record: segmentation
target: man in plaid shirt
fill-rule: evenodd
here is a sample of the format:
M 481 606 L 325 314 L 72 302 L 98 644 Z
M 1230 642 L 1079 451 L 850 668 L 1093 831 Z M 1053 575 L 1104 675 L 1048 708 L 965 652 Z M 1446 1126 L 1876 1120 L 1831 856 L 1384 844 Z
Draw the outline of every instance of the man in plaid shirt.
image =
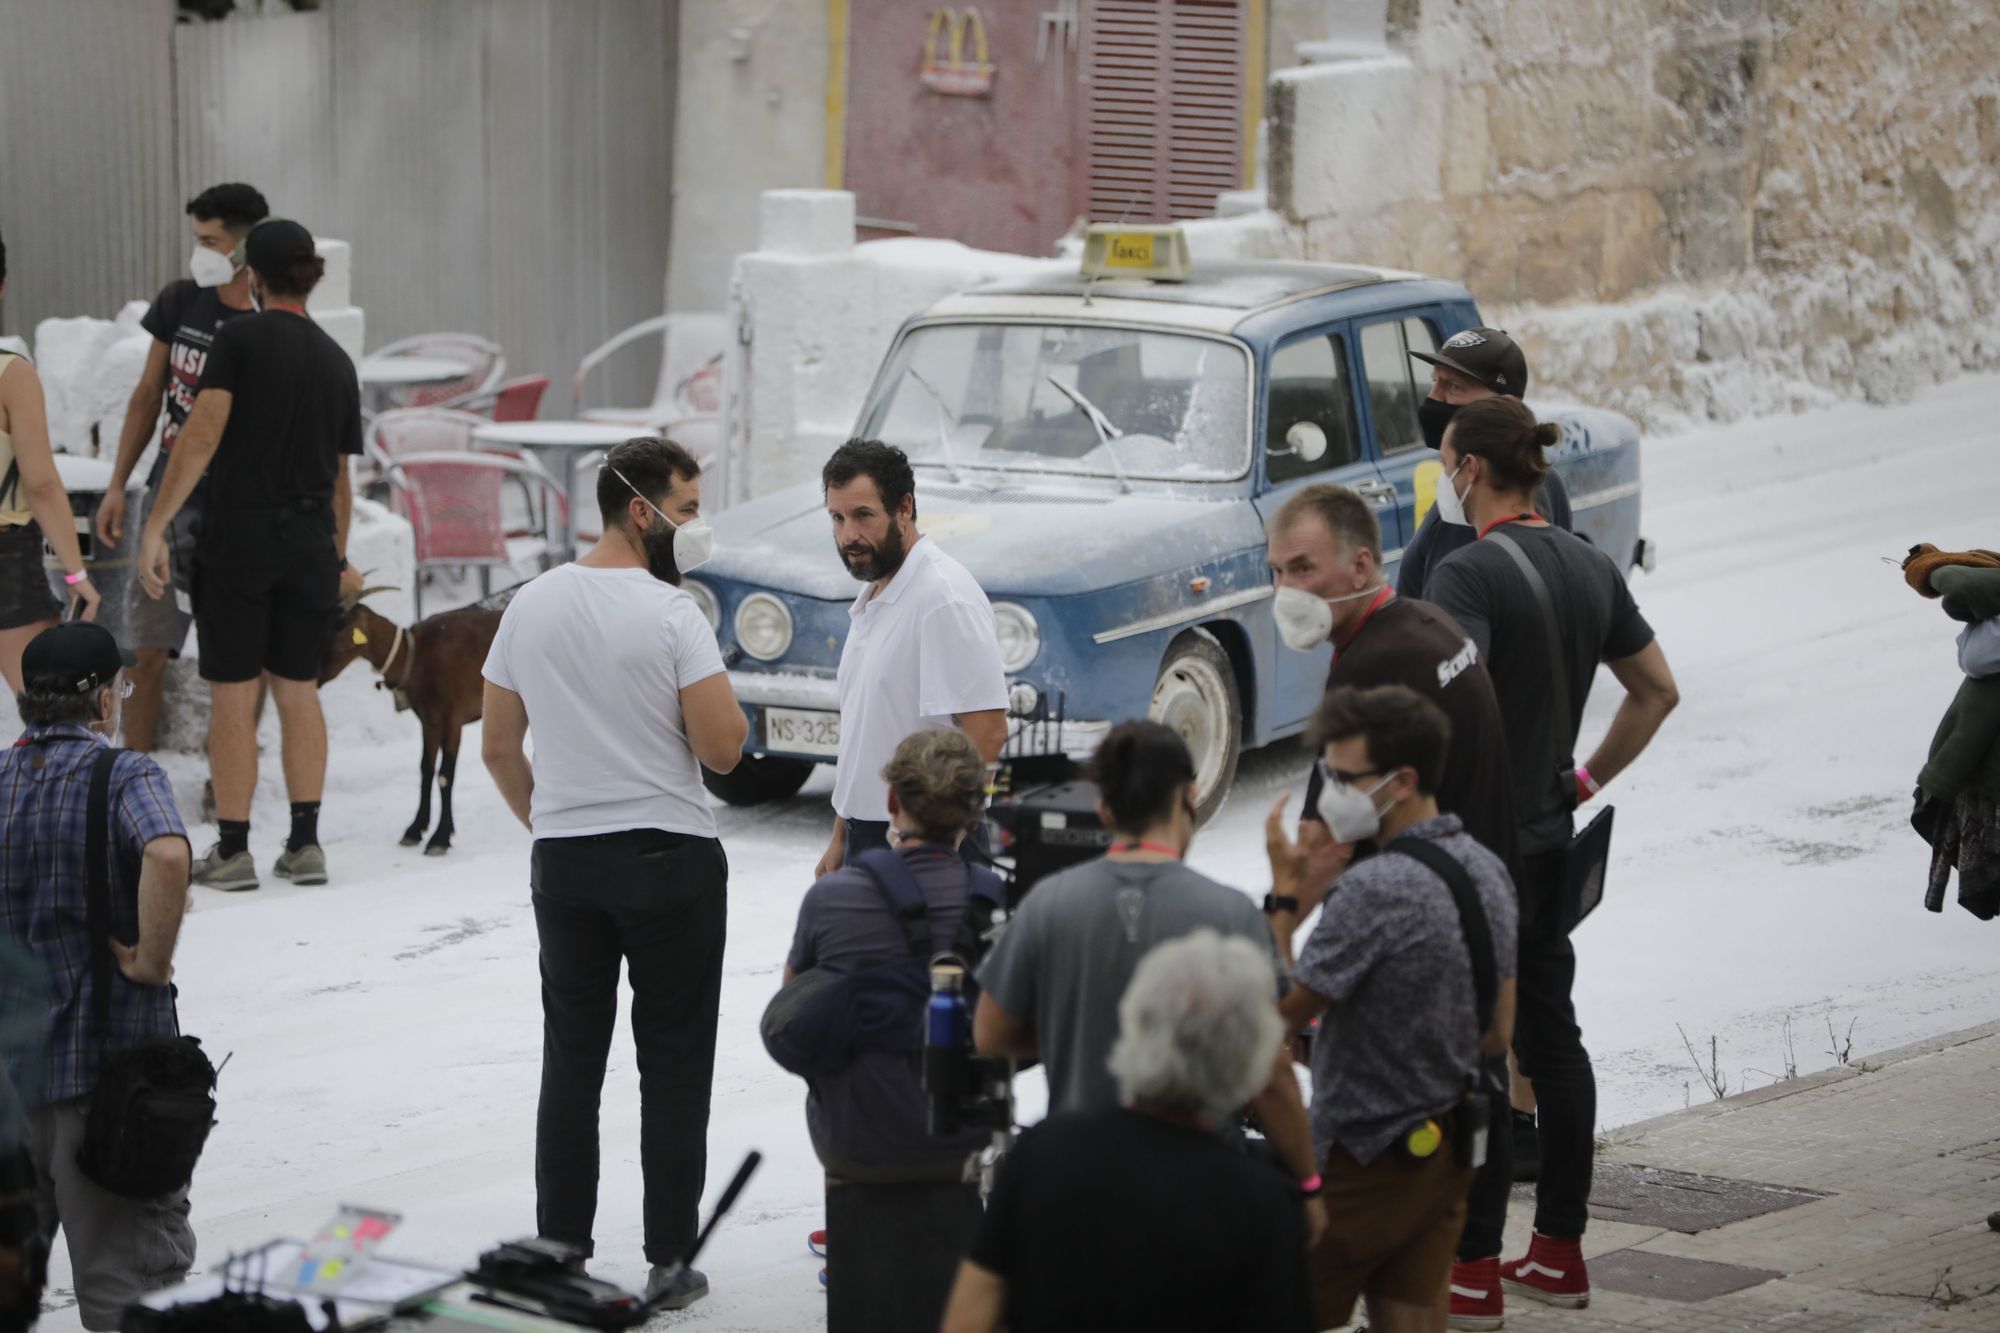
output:
M 149 756 L 121 753 L 109 777 L 111 950 L 115 960 L 108 1024 L 95 1021 L 92 943 L 87 926 L 86 810 L 93 762 L 117 724 L 132 659 L 100 625 L 78 622 L 51 627 L 32 640 L 22 655 L 24 691 L 16 697 L 26 731 L 0 759 L 0 927 L 34 954 L 49 975 L 47 1053 L 43 1086 L 27 1113 L 24 1136 L 34 1169 L 37 1214 L 46 1240 L 65 1232 L 83 1327 L 92 1330 L 116 1330 L 123 1310 L 145 1291 L 180 1282 L 196 1254 L 185 1192 L 141 1201 L 112 1194 L 85 1177 L 77 1165 L 90 1094 L 107 1055 L 143 1040 L 177 1033 L 171 958 L 187 900 L 191 855 L 165 774 Z

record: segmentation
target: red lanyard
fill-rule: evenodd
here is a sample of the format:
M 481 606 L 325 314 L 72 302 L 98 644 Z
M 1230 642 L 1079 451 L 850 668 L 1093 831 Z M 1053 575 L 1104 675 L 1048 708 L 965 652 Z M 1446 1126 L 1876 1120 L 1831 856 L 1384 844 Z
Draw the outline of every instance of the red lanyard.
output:
M 1483 539 L 1496 528 L 1509 523 L 1534 521 L 1547 522 L 1541 515 L 1531 512 L 1501 517 L 1484 527 L 1478 534 L 1478 539 Z
M 1127 852 L 1138 851 L 1149 852 L 1164 855 L 1179 861 L 1181 854 L 1179 850 L 1163 844 L 1143 841 L 1116 844 L 1108 850 L 1116 852 Z
M 1356 638 L 1374 614 L 1394 596 L 1394 589 L 1386 585 L 1369 605 L 1352 630 L 1336 644 L 1336 651 L 1343 649 Z

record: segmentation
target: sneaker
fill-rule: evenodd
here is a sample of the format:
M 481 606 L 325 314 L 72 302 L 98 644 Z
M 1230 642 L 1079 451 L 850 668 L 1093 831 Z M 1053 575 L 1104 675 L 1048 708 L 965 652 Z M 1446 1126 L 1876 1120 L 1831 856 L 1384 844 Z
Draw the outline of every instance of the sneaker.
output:
M 255 890 L 260 886 L 253 858 L 247 850 L 226 858 L 221 857 L 219 842 L 193 864 L 191 877 L 193 883 L 223 891 Z
M 1526 1258 L 1501 1264 L 1502 1286 L 1509 1292 L 1560 1308 L 1580 1309 L 1589 1306 L 1590 1291 L 1586 1266 L 1581 1252 L 1580 1239 L 1554 1239 L 1535 1233 L 1532 1238 L 1530 1250 Z
M 810 1253 L 817 1257 L 827 1258 L 827 1232 L 824 1228 L 810 1232 L 808 1238 L 808 1249 Z
M 650 1270 L 646 1290 L 646 1301 L 653 1302 L 658 1298 L 656 1309 L 681 1310 L 710 1294 L 706 1276 L 699 1271 L 676 1265 L 653 1265 Z
M 1505 1311 L 1498 1259 L 1494 1257 L 1476 1261 L 1453 1261 L 1449 1288 L 1450 1300 L 1448 1325 L 1451 1329 L 1482 1333 L 1503 1328 Z
M 295 850 L 287 849 L 280 854 L 273 866 L 273 875 L 300 885 L 322 885 L 328 882 L 325 854 L 318 844 L 308 844 Z
M 1512 1118 L 1513 1181 L 1518 1182 L 1532 1182 L 1538 1180 L 1540 1161 L 1539 1135 L 1536 1117 L 1533 1113 L 1513 1110 Z

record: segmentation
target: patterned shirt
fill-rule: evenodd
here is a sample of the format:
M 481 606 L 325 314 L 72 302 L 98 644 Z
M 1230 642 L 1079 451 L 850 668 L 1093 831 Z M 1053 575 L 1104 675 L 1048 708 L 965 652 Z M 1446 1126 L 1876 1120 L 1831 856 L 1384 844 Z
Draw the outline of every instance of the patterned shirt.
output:
M 1337 1145 L 1364 1166 L 1416 1121 L 1447 1111 L 1466 1090 L 1478 1065 L 1478 1027 L 1468 947 L 1453 897 L 1439 875 L 1413 857 L 1385 853 L 1355 864 L 1337 879 L 1294 969 L 1294 980 L 1331 1002 L 1312 1047 L 1312 1131 L 1320 1160 Z M 1515 974 L 1517 911 L 1514 887 L 1501 860 L 1465 833 L 1457 816 L 1447 815 L 1411 826 L 1404 834 L 1434 842 L 1465 868 L 1483 907 L 1493 940 L 1496 986 Z
M 0 928 L 32 952 L 49 974 L 47 1076 L 39 1100 L 52 1102 L 88 1094 L 105 1055 L 143 1040 L 177 1033 L 173 986 L 137 986 L 113 968 L 109 1023 L 101 1031 L 92 1016 L 94 983 L 86 898 L 86 813 L 93 760 L 106 741 L 82 725 L 31 727 L 0 756 Z M 138 887 L 143 848 L 157 837 L 187 837 L 165 774 L 148 755 L 127 751 L 117 757 L 109 782 L 111 934 L 127 943 L 138 939 Z

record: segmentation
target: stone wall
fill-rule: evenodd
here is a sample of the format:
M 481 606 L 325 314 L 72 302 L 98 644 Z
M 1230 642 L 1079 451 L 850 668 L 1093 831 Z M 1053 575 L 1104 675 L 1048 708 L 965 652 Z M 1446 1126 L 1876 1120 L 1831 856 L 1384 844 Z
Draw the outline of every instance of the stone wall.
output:
M 2000 364 L 2000 271 L 1992 261 L 2000 219 L 2000 6 L 1978 0 L 1390 0 L 1385 54 L 1281 71 L 1272 79 L 1270 196 L 1312 258 L 1367 260 L 1462 278 L 1492 318 L 1524 337 L 1541 386 L 1629 410 L 1652 426 L 1799 407 L 1850 395 L 1890 401 L 1940 377 Z

